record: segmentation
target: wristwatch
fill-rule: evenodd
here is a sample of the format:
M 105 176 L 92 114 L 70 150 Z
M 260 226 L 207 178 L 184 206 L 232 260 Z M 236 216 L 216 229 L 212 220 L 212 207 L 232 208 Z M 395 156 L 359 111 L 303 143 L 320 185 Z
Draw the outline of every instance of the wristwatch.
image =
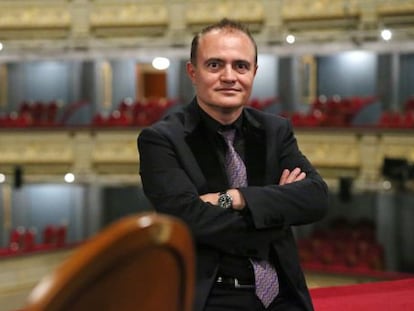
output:
M 226 209 L 231 209 L 232 207 L 233 200 L 231 196 L 231 195 L 226 192 L 220 192 L 219 195 L 218 199 L 218 203 L 219 207 Z

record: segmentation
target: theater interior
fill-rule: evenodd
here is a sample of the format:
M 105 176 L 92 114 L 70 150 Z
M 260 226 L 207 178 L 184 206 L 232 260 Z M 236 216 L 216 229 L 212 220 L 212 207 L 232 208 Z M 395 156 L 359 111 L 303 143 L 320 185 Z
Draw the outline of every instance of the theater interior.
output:
M 50 273 L 90 239 L 112 224 L 131 214 L 152 212 L 141 188 L 136 140 L 140 130 L 192 99 L 194 91 L 185 71 L 192 36 L 204 26 L 227 16 L 248 24 L 258 44 L 258 70 L 249 106 L 291 119 L 301 149 L 318 170 L 329 186 L 331 207 L 327 217 L 319 223 L 294 228 L 302 265 L 318 310 L 358 310 L 355 304 L 347 307 L 344 297 L 366 295 L 355 300 L 366 310 L 382 310 L 380 306 L 369 307 L 360 301 L 377 301 L 376 291 L 410 298 L 414 292 L 414 176 L 414 0 L 408 0 L 131 0 L 0 0 L 0 311 L 23 310 L 27 296 L 44 276 Z M 406 307 L 396 310 L 413 310 L 403 298 Z M 371 286 L 356 289 L 354 285 Z

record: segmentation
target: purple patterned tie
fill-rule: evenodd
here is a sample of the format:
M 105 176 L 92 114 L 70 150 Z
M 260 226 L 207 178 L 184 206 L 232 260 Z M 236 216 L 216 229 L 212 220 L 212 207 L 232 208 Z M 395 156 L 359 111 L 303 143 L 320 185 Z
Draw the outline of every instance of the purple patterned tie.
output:
M 227 145 L 228 149 L 226 153 L 225 162 L 226 172 L 229 179 L 230 186 L 235 188 L 247 186 L 247 177 L 246 168 L 243 161 L 239 155 L 234 148 L 235 129 L 231 129 L 221 132 L 221 133 Z
M 278 294 L 279 290 L 279 286 L 277 273 L 272 265 L 264 259 L 259 261 L 250 259 L 254 268 L 256 288 L 256 294 L 266 308 L 267 308 Z M 222 135 L 228 147 L 225 160 L 226 169 L 229 180 L 230 186 L 235 188 L 247 186 L 247 179 L 246 168 L 243 161 L 240 156 L 236 151 L 233 146 L 235 135 L 235 129 L 232 129 L 221 132 Z

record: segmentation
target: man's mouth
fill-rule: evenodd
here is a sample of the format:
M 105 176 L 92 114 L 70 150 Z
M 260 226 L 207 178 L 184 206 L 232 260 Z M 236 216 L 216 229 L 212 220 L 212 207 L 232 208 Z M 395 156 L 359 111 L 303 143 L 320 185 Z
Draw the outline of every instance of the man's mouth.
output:
M 216 90 L 219 92 L 230 92 L 234 93 L 235 92 L 239 92 L 239 90 L 234 88 L 220 88 Z

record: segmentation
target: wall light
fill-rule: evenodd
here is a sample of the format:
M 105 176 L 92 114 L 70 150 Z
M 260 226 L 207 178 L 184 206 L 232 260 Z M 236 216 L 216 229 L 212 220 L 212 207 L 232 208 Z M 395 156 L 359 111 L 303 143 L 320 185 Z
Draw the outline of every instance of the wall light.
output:
M 6 176 L 4 174 L 0 173 L 0 183 L 4 183 L 6 180 Z
M 69 183 L 73 183 L 75 180 L 75 175 L 72 173 L 68 173 L 66 174 L 65 174 L 64 178 L 65 182 Z
M 383 29 L 381 32 L 381 36 L 384 41 L 388 41 L 391 40 L 392 36 L 392 34 L 391 30 L 387 29 Z
M 157 57 L 153 59 L 152 64 L 153 67 L 158 70 L 164 70 L 168 68 L 170 64 L 170 62 L 168 58 L 162 57 Z
M 295 37 L 294 35 L 290 34 L 286 36 L 286 41 L 288 44 L 292 44 L 295 43 L 296 38 Z
M 0 41 L 0 51 L 2 51 L 4 46 Z

